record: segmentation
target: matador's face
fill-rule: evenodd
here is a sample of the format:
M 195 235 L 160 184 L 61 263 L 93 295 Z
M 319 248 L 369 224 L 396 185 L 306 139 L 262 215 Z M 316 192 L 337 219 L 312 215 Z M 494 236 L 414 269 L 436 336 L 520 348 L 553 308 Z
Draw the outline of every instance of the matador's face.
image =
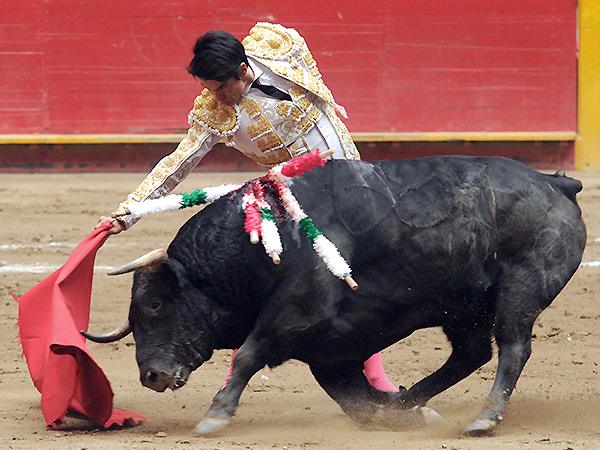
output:
M 242 95 L 247 85 L 252 82 L 253 78 L 252 72 L 245 63 L 241 63 L 242 72 L 239 78 L 233 77 L 230 78 L 226 81 L 208 80 L 200 79 L 201 84 L 212 93 L 218 102 L 229 107 L 235 105 Z

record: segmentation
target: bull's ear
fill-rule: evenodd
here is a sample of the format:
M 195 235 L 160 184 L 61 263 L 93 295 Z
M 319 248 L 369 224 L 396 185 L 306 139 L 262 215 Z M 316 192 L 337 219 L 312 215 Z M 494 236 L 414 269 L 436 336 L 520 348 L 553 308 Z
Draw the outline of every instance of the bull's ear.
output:
M 168 258 L 161 262 L 148 267 L 151 273 L 142 271 L 136 271 L 134 274 L 134 279 L 141 277 L 152 280 L 155 286 L 157 283 L 170 289 L 180 289 L 188 285 L 189 283 L 186 271 L 182 264 L 176 258 Z M 137 285 L 134 282 L 134 287 Z
M 167 252 L 163 249 L 157 249 L 144 255 L 118 268 L 112 270 L 108 272 L 108 275 L 117 275 L 131 272 L 137 269 L 145 267 L 149 267 L 151 270 L 156 271 L 160 269 L 160 267 L 168 258 Z
M 163 274 L 170 273 L 170 279 L 175 283 L 177 288 L 182 289 L 189 285 L 189 280 L 185 269 L 181 263 L 176 259 L 170 259 L 161 264 L 159 269 Z

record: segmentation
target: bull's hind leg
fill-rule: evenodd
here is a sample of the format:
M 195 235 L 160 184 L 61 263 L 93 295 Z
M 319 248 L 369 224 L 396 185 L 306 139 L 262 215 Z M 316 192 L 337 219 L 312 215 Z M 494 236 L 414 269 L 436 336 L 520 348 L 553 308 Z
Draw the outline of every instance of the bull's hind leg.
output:
M 395 426 L 404 425 L 424 424 L 427 420 L 422 411 L 418 410 L 408 412 L 404 411 L 401 415 L 390 410 L 389 406 L 401 403 L 402 392 L 393 392 L 378 390 L 370 385 L 363 372 L 363 364 L 358 362 L 347 362 L 347 363 L 324 366 L 311 366 L 311 370 L 317 381 L 332 399 L 336 401 L 343 411 L 357 422 L 365 424 L 375 421 Z M 432 418 L 437 419 L 438 415 L 433 410 L 430 414 Z
M 531 354 L 531 340 L 533 325 L 539 313 L 549 306 L 566 284 L 579 265 L 585 242 L 585 230 L 577 211 L 563 210 L 557 206 L 548 212 L 547 224 L 544 228 L 539 224 L 535 239 L 535 249 L 526 247 L 522 254 L 514 258 L 513 266 L 505 262 L 498 282 L 495 327 L 495 337 L 498 348 L 498 366 L 495 381 L 487 399 L 486 406 L 479 418 L 466 429 L 468 434 L 485 434 L 491 432 L 501 420 L 506 405 Z
M 352 419 L 361 423 L 367 423 L 370 421 L 377 410 L 377 405 L 370 399 L 370 390 L 377 391 L 370 386 L 363 372 L 363 364 L 356 362 L 323 366 L 310 366 L 312 372 L 316 380 L 332 399 L 336 401 L 345 413 L 349 415 Z
M 531 301 L 521 301 L 511 300 L 512 306 L 499 308 L 495 336 L 498 349 L 498 366 L 495 381 L 486 401 L 486 405 L 479 418 L 466 429 L 467 434 L 476 435 L 487 434 L 494 430 L 502 418 L 505 407 L 521 373 L 531 353 L 531 339 L 533 324 L 540 310 L 533 307 L 526 308 L 531 305 Z M 515 299 L 520 297 L 511 297 Z
M 444 331 L 452 345 L 452 352 L 446 363 L 435 372 L 412 386 L 403 396 L 403 408 L 409 408 L 415 406 L 423 406 L 429 399 L 461 381 L 491 359 L 492 353 L 491 339 L 492 327 L 491 322 L 486 321 L 482 316 L 476 325 L 465 322 L 457 325 L 453 328 L 444 327 Z

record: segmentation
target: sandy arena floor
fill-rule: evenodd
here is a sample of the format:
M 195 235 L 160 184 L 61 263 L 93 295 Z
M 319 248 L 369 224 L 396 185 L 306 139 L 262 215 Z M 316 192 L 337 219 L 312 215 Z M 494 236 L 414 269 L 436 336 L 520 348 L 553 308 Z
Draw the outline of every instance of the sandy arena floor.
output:
M 570 172 L 585 183 L 579 200 L 588 229 L 588 242 L 583 265 L 566 288 L 538 320 L 534 329 L 533 353 L 521 377 L 506 412 L 505 419 L 493 437 L 471 439 L 460 434 L 480 410 L 493 381 L 497 358 L 460 383 L 428 403 L 445 417 L 446 425 L 405 431 L 363 429 L 351 421 L 319 387 L 306 366 L 293 360 L 274 370 L 265 369 L 251 380 L 232 423 L 216 436 L 198 437 L 191 431 L 208 408 L 229 367 L 230 351 L 219 351 L 191 376 L 187 386 L 176 392 L 156 393 L 141 386 L 134 356 L 135 346 L 131 336 L 118 343 L 103 345 L 89 343 L 88 347 L 114 387 L 115 408 L 136 411 L 148 417 L 140 427 L 102 432 L 85 421 L 68 418 L 65 429 L 47 432 L 40 407 L 40 396 L 32 384 L 16 335 L 17 304 L 9 294 L 22 295 L 64 262 L 77 243 L 90 233 L 100 214 L 108 214 L 142 178 L 143 174 L 28 175 L 0 174 L 1 237 L 0 242 L 0 340 L 4 349 L 0 355 L 0 449 L 87 449 L 92 450 L 125 449 L 319 449 L 369 450 L 373 449 L 537 450 L 600 449 L 600 265 L 600 203 L 600 174 Z M 128 311 L 131 276 L 106 277 L 106 266 L 115 267 L 157 247 L 166 247 L 178 228 L 196 211 L 188 210 L 146 218 L 129 231 L 110 238 L 98 254 L 92 301 L 91 330 L 105 331 L 121 323 Z M 383 352 L 384 364 L 393 382 L 409 386 L 442 365 L 450 349 L 439 329 L 418 332 Z M 194 174 L 177 189 L 178 193 L 227 182 L 244 181 L 259 174 Z

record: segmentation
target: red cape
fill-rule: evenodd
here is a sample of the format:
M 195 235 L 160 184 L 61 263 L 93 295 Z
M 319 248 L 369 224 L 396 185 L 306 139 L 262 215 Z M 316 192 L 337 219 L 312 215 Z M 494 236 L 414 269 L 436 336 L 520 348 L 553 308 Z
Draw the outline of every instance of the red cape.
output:
M 15 297 L 19 302 L 19 318 L 20 338 L 24 353 L 34 385 L 42 395 L 41 406 L 48 427 L 52 428 L 62 424 L 67 410 L 74 410 L 84 415 L 102 427 L 136 425 L 145 420 L 143 416 L 133 412 L 112 410 L 113 393 L 108 380 L 87 349 L 84 338 L 78 330 L 88 330 L 94 264 L 96 253 L 108 237 L 109 225 L 98 228 L 77 246 L 64 265 L 20 298 Z

